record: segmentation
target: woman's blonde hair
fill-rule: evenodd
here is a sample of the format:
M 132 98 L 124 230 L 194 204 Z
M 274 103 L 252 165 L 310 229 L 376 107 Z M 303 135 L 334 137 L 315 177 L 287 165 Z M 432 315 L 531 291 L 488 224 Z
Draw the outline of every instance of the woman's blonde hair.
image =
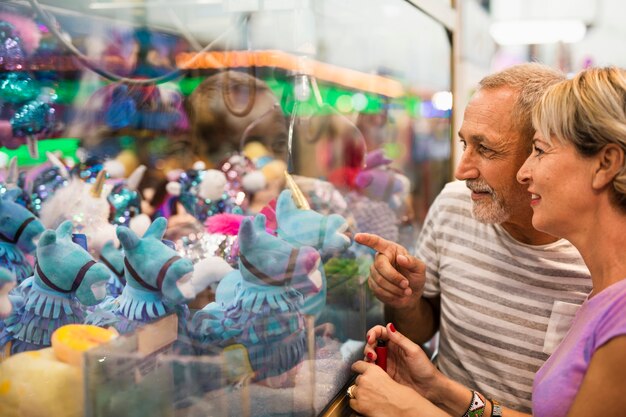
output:
M 596 156 L 607 144 L 617 144 L 626 152 L 626 70 L 614 67 L 593 68 L 582 71 L 571 79 L 557 84 L 549 88 L 533 111 L 533 125 L 543 138 L 549 141 L 554 140 L 572 143 L 582 156 Z M 626 211 L 626 165 L 613 180 L 613 201 Z

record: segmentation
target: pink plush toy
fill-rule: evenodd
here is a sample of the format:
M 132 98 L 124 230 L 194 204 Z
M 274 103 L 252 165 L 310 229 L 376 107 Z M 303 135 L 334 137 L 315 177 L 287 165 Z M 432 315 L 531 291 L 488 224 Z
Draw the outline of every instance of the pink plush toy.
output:
M 384 156 L 382 149 L 378 149 L 369 153 L 366 158 L 366 168 L 357 174 L 355 181 L 356 188 L 364 195 L 373 200 L 387 202 L 391 208 L 400 208 L 409 192 L 410 182 L 407 177 L 391 169 L 389 165 L 392 161 Z

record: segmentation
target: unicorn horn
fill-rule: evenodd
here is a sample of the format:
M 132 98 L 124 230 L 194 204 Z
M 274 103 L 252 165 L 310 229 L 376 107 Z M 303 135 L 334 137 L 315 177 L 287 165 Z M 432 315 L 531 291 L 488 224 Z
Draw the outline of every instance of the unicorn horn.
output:
M 91 195 L 95 198 L 100 198 L 100 197 L 102 193 L 106 177 L 106 170 L 102 169 L 98 174 L 95 181 L 92 186 L 91 191 Z
M 140 183 L 147 168 L 145 165 L 139 165 L 131 174 L 127 179 L 127 185 L 128 189 L 133 191 L 137 191 Z
M 56 167 L 59 169 L 59 172 L 62 177 L 66 179 L 69 179 L 70 175 L 66 166 L 65 165 L 54 153 L 47 151 L 46 154 L 47 159 Z
M 301 190 L 296 183 L 290 174 L 286 171 L 284 171 L 287 186 L 292 192 L 292 197 L 297 208 L 304 210 L 309 210 L 311 209 L 309 204 Z
M 17 186 L 18 178 L 17 157 L 13 156 L 11 159 L 7 170 L 6 185 L 8 188 Z

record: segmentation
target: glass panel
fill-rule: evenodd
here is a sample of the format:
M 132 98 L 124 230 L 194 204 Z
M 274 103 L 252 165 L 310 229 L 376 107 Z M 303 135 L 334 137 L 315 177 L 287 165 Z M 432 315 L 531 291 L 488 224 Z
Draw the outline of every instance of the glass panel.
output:
M 1 34 L 0 140 L 5 154 L 18 157 L 21 179 L 4 185 L 22 187 L 24 203 L 50 229 L 68 218 L 94 258 L 109 267 L 108 298 L 93 307 L 79 306 L 88 323 L 115 327 L 123 336 L 87 354 L 84 372 L 86 416 L 124 415 L 130 408 L 136 416 L 254 415 L 281 416 L 319 415 L 350 379 L 350 363 L 361 357 L 366 329 L 383 321 L 382 307 L 366 285 L 374 251 L 353 242 L 355 232 L 372 232 L 411 249 L 430 203 L 450 177 L 451 52 L 447 31 L 408 2 L 364 0 L 181 0 L 176 2 L 156 0 L 5 1 L 0 7 Z M 107 181 L 100 185 L 97 175 L 106 171 Z M 7 323 L 21 320 L 18 310 Z

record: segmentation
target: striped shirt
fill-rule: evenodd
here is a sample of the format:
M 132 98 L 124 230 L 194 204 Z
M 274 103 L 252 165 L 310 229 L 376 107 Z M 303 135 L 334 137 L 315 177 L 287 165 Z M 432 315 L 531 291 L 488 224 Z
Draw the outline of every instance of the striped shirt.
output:
M 463 182 L 458 181 L 446 185 L 431 207 L 417 243 L 417 255 L 427 264 L 425 297 L 441 296 L 441 317 L 438 367 L 445 375 L 514 409 L 530 413 L 533 377 L 556 344 L 563 337 L 575 310 L 584 300 L 591 287 L 589 273 L 576 249 L 568 242 L 562 239 L 550 244 L 538 246 L 522 244 L 511 237 L 500 225 L 480 223 L 472 218 L 470 192 Z

